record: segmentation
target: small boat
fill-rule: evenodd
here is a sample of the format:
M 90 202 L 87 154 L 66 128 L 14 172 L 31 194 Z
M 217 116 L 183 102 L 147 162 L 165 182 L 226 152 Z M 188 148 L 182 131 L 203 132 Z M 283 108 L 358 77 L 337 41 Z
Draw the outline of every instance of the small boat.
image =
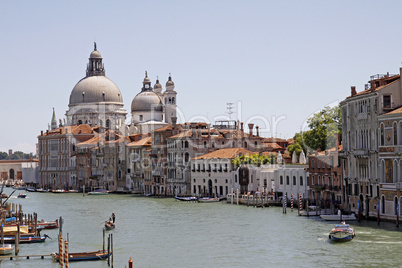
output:
M 66 193 L 67 191 L 63 189 L 56 189 L 52 190 L 52 193 Z
M 31 192 L 36 192 L 36 189 L 34 188 L 27 188 L 26 191 Z
M 0 244 L 0 255 L 7 255 L 12 254 L 14 250 L 14 246 L 11 244 Z
M 25 193 L 21 193 L 16 197 L 21 198 L 26 198 L 27 195 Z
M 88 191 L 88 195 L 107 195 L 109 192 L 107 190 L 103 189 L 96 189 L 96 190 L 89 192 Z
M 215 198 L 209 197 L 202 197 L 204 198 L 200 198 L 199 197 L 198 202 L 207 203 L 219 202 L 220 200 L 220 198 L 216 197 Z
M 321 218 L 327 221 L 344 221 L 342 220 L 352 221 L 357 220 L 355 214 L 347 215 L 342 215 L 340 210 L 337 215 L 320 215 Z
M 37 224 L 38 228 L 49 229 L 55 229 L 59 227 L 57 218 L 55 221 L 49 221 L 45 222 L 44 220 L 38 221 Z
M 196 201 L 199 199 L 196 197 L 190 197 L 192 196 L 186 197 L 181 197 L 175 196 L 175 199 L 181 201 Z
M 107 221 L 106 220 L 105 225 L 106 230 L 110 230 L 115 228 L 115 223 L 114 223 L 111 221 Z
M 20 239 L 19 243 L 34 243 L 45 242 L 46 238 L 48 238 L 48 236 L 47 235 L 39 236 L 34 236 L 28 235 L 30 236 L 21 236 Z M 4 240 L 5 242 L 15 244 L 15 236 L 10 236 L 12 237 L 4 237 Z
M 108 252 L 103 250 L 99 250 L 99 251 L 88 252 L 76 253 L 68 253 L 69 257 L 69 261 L 85 261 L 100 260 L 104 260 L 108 258 L 112 253 L 109 254 Z M 53 261 L 58 262 L 59 260 L 59 254 L 57 253 L 53 253 L 51 254 Z
M 36 192 L 46 192 L 48 191 L 42 188 L 38 188 L 40 189 L 36 189 Z
M 68 193 L 78 193 L 79 191 L 74 189 L 70 189 L 69 191 L 68 189 Z
M 345 224 L 345 222 L 340 223 L 342 224 L 337 224 L 331 231 L 329 234 L 329 239 L 332 241 L 340 241 L 338 242 L 344 241 L 348 241 L 352 240 L 355 236 L 355 232 L 353 226 L 352 228 L 349 224 Z

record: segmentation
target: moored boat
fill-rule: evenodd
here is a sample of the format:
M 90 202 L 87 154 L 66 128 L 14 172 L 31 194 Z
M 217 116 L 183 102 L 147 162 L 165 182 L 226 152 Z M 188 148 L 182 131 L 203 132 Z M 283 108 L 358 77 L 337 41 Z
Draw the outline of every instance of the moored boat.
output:
M 182 201 L 196 201 L 199 199 L 196 197 L 190 197 L 192 196 L 186 197 L 180 197 L 177 196 L 173 197 L 177 200 Z
M 334 215 L 320 215 L 321 218 L 327 221 L 352 221 L 357 220 L 355 214 L 347 215 L 343 215 L 339 210 L 338 214 Z
M 199 197 L 198 202 L 207 203 L 219 202 L 220 200 L 220 198 L 216 197 L 215 198 L 209 197 L 202 197 L 204 198 L 200 198 Z
M 329 234 L 329 238 L 331 241 L 335 241 L 339 242 L 344 241 L 348 241 L 352 240 L 355 236 L 355 232 L 353 226 L 352 228 L 349 224 L 345 224 L 345 222 L 340 223 L 342 224 L 337 224 L 331 231 Z
M 12 244 L 0 244 L 0 255 L 8 255 L 13 253 L 14 247 Z
M 108 191 L 104 189 L 96 189 L 96 190 L 89 192 L 88 191 L 88 195 L 107 195 L 108 193 Z
M 85 261 L 102 260 L 107 259 L 112 253 L 109 254 L 106 250 L 101 250 L 97 251 L 90 252 L 74 253 L 68 253 L 69 259 L 69 261 Z M 58 253 L 53 253 L 51 254 L 53 261 L 58 262 L 59 262 L 60 258 Z
M 45 242 L 46 238 L 48 237 L 47 235 L 41 236 L 34 236 L 28 235 L 30 236 L 21 236 L 20 239 L 19 243 L 36 243 Z M 15 236 L 10 236 L 12 237 L 4 237 L 4 242 L 15 244 Z
M 45 229 L 54 229 L 59 227 L 57 218 L 55 221 L 47 221 L 47 222 L 43 220 L 37 222 L 37 226 L 42 228 Z

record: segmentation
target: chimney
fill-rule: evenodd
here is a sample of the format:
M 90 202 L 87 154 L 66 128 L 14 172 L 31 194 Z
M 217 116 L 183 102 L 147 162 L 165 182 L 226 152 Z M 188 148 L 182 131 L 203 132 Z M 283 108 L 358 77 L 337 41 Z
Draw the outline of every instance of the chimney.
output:
M 355 86 L 351 86 L 351 95 L 352 97 L 356 95 L 357 94 L 356 91 L 356 87 Z
M 41 132 L 41 136 L 43 136 L 43 129 Z
M 49 130 L 47 130 L 46 132 L 47 136 L 49 134 Z
M 237 122 L 236 121 L 234 122 L 235 124 L 234 128 L 237 129 Z
M 335 138 L 335 148 L 337 152 L 339 149 L 338 150 L 339 146 L 339 141 L 340 135 L 341 134 L 338 133 L 334 134 Z
M 259 137 L 259 126 L 256 126 L 256 136 Z
M 249 132 L 249 133 L 250 138 L 253 134 L 253 130 L 254 124 L 250 123 L 248 124 Z
M 240 123 L 241 127 L 240 130 L 243 132 L 244 131 L 243 126 L 243 122 Z
M 174 129 L 176 127 L 177 119 L 177 117 L 171 117 L 171 119 L 173 127 Z
M 210 124 L 207 124 L 208 132 L 208 139 L 210 136 Z

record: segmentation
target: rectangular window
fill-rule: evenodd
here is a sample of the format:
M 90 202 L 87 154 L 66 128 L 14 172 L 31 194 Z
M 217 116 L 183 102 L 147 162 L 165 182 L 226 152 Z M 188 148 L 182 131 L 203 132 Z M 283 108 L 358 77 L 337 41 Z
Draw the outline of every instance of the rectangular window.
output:
M 391 105 L 391 96 L 389 95 L 383 95 L 383 108 L 392 108 Z

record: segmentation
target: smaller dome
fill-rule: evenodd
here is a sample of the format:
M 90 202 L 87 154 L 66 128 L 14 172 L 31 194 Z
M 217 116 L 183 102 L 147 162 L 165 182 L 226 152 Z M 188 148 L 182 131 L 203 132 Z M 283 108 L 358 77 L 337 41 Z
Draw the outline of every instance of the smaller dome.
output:
M 131 106 L 131 110 L 132 112 L 143 111 L 158 111 L 162 112 L 163 110 L 162 101 L 161 99 L 155 92 L 151 91 L 144 91 L 137 94 L 137 95 L 133 100 Z
M 160 83 L 159 84 L 159 79 L 157 79 L 155 84 L 154 87 L 154 91 L 157 93 L 161 93 L 162 91 L 162 87 Z
M 169 78 L 169 79 L 166 83 L 166 87 L 173 86 L 174 86 L 174 82 L 172 81 L 170 77 Z
M 90 54 L 90 58 L 102 58 L 100 53 L 96 50 L 95 50 Z

